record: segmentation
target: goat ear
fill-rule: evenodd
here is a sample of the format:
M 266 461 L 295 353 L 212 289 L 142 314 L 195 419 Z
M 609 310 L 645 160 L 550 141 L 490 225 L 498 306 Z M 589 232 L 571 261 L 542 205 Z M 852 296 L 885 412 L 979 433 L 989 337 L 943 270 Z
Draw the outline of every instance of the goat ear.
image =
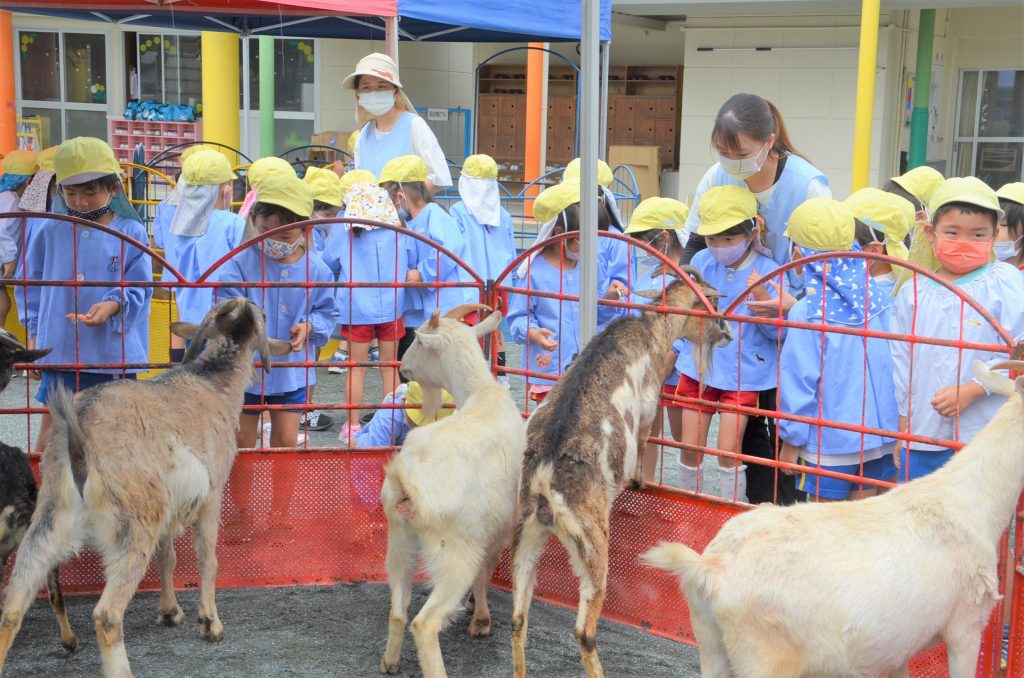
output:
M 473 328 L 476 337 L 481 338 L 494 332 L 500 324 L 503 315 L 499 312 L 493 312 L 486 318 L 475 326 Z
M 193 339 L 201 326 L 191 323 L 177 321 L 170 324 L 170 331 L 177 336 L 189 340 Z
M 426 348 L 432 351 L 438 351 L 442 349 L 444 344 L 444 339 L 441 334 L 422 332 L 417 332 L 415 341 L 420 343 Z
M 268 347 L 270 355 L 278 357 L 284 356 L 290 354 L 292 351 L 290 343 L 286 341 L 275 339 L 268 339 Z
M 27 349 L 19 350 L 13 353 L 12 358 L 15 363 L 31 363 L 47 355 L 51 352 L 52 348 L 43 348 L 39 349 Z
M 633 290 L 632 293 L 636 295 L 647 299 L 656 300 L 661 299 L 663 295 L 663 291 L 658 289 L 654 289 L 650 290 Z

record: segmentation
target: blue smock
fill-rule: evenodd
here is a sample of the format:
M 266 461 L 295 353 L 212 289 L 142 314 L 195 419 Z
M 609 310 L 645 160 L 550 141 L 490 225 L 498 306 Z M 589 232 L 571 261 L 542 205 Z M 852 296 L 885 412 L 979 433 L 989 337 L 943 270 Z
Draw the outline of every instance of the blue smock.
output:
M 511 215 L 502 207 L 500 211 L 500 224 L 493 226 L 480 224 L 470 213 L 464 203 L 460 201 L 451 207 L 450 215 L 459 225 L 466 244 L 466 263 L 485 281 L 495 281 L 516 257 L 516 249 Z
M 52 352 L 39 360 L 38 364 L 65 364 L 148 363 L 150 302 L 152 287 L 130 287 L 132 281 L 152 282 L 152 260 L 148 253 L 111 234 L 59 220 L 47 220 L 33 225 L 32 237 L 25 252 L 25 278 L 30 281 L 50 280 L 109 281 L 111 285 L 82 287 L 44 286 L 27 295 L 24 316 L 29 337 L 35 337 L 37 346 L 53 348 Z M 117 301 L 121 309 L 100 326 L 91 327 L 66 316 L 71 313 L 86 314 L 92 306 L 103 301 Z M 116 215 L 108 227 L 141 242 L 146 242 L 146 232 L 139 222 Z M 92 369 L 85 367 L 88 372 L 121 373 L 122 369 Z M 124 370 L 128 372 L 141 372 L 139 368 Z M 127 286 L 121 288 L 122 274 Z
M 427 321 L 435 308 L 440 307 L 443 313 L 461 304 L 479 302 L 479 293 L 472 287 L 440 287 L 407 290 L 404 322 L 407 327 L 417 328 Z M 467 247 L 459 226 L 438 203 L 430 202 L 407 225 L 409 229 L 430 239 L 464 260 Z M 413 238 L 415 269 L 419 272 L 423 282 L 472 282 L 470 274 L 451 258 L 439 253 L 435 247 Z
M 405 282 L 408 271 L 416 267 L 413 239 L 404 233 L 383 228 L 368 230 L 358 227 L 350 228 L 343 224 L 337 224 L 332 230 L 328 245 L 333 263 L 337 266 L 336 279 L 340 283 L 355 282 L 385 283 Z M 336 293 L 340 323 L 346 325 L 375 325 L 391 322 L 402 317 L 405 309 L 407 296 L 414 291 L 403 288 L 346 288 L 338 287 Z
M 354 447 L 376 447 L 401 446 L 409 432 L 414 428 L 404 409 L 380 409 L 375 412 L 373 417 L 369 423 L 362 427 L 355 437 L 354 442 Z M 404 391 L 396 401 L 394 394 L 388 394 L 382 402 L 386 404 L 394 403 L 401 404 L 405 403 Z
M 328 287 L 296 288 L 270 287 L 231 288 L 231 282 L 289 282 L 297 285 L 308 282 L 331 282 L 333 278 L 327 266 L 314 254 L 308 254 L 288 265 L 269 257 L 264 257 L 261 246 L 253 245 L 238 254 L 225 264 L 221 280 L 226 286 L 218 290 L 216 297 L 217 302 L 233 296 L 245 296 L 265 310 L 267 338 L 289 341 L 293 324 L 311 322 L 312 328 L 305 346 L 285 356 L 272 358 L 272 362 L 303 362 L 317 360 L 318 348 L 326 344 L 333 329 L 339 322 L 333 289 Z M 247 392 L 255 394 L 284 394 L 316 383 L 316 370 L 311 367 L 272 368 L 269 374 L 260 371 L 255 383 L 247 388 Z
M 358 143 L 359 154 L 357 159 L 356 168 L 368 170 L 379 178 L 384 167 L 391 159 L 415 153 L 412 141 L 412 122 L 418 116 L 405 110 L 399 117 L 394 126 L 385 134 L 378 136 L 376 132 L 376 126 L 374 121 L 364 125 L 360 132 Z
M 152 231 L 152 240 L 155 247 L 159 249 L 165 249 L 166 234 L 168 234 L 176 212 L 177 206 L 173 205 L 167 203 L 168 198 L 166 198 L 156 205 L 154 216 L 151 227 Z
M 246 222 L 230 211 L 220 209 L 211 211 L 206 233 L 197 237 L 186 237 L 168 232 L 164 234 L 165 259 L 188 281 L 195 281 L 220 259 L 241 244 Z M 200 323 L 213 305 L 214 293 L 213 288 L 175 288 L 175 297 L 179 319 L 185 322 Z M 218 281 L 226 263 L 209 277 L 208 281 Z M 173 283 L 172 276 L 168 274 L 165 280 Z

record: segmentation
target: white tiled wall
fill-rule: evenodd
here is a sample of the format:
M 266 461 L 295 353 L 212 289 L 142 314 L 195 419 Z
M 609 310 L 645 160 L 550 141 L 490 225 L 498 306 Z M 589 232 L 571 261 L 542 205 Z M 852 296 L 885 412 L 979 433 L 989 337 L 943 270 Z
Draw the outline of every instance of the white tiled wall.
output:
M 710 149 L 710 135 L 718 108 L 732 95 L 741 92 L 755 93 L 772 101 L 780 110 L 794 145 L 828 176 L 836 197 L 843 198 L 850 192 L 857 72 L 856 49 L 859 31 L 854 28 L 831 27 L 825 28 L 798 27 L 786 29 L 730 28 L 699 28 L 687 30 L 681 129 L 680 191 L 685 201 L 713 161 Z M 880 32 L 878 62 L 882 67 L 877 72 L 872 143 L 872 183 L 877 183 L 883 132 L 881 121 L 886 97 L 884 65 L 886 61 L 887 30 Z M 698 51 L 698 47 L 799 47 L 804 49 L 763 52 L 745 51 Z

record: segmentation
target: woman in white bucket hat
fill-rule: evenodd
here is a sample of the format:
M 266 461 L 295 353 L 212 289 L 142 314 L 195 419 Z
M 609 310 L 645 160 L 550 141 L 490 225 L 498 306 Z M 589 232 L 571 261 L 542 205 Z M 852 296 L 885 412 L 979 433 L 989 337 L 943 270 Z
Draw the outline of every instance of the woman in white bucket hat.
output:
M 385 164 L 391 159 L 405 155 L 417 155 L 423 158 L 428 168 L 427 185 L 433 193 L 452 185 L 451 175 L 443 152 L 435 136 L 426 123 L 417 113 L 402 87 L 395 62 L 386 54 L 374 53 L 360 59 L 354 72 L 343 81 L 342 88 L 355 91 L 357 100 L 356 117 L 361 129 L 354 146 L 354 167 L 368 170 L 379 176 Z

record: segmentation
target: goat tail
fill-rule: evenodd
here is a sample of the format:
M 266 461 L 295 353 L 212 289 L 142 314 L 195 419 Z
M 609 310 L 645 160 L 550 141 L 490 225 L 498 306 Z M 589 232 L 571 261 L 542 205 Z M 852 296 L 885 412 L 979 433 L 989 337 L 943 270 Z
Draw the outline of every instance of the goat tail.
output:
M 61 439 L 66 440 L 66 447 L 70 468 L 75 485 L 80 495 L 84 496 L 84 487 L 88 474 L 88 467 L 85 454 L 85 437 L 73 401 L 74 394 L 62 385 L 58 384 L 48 394 L 49 408 L 54 420 L 54 432 L 64 434 L 51 437 L 53 444 L 59 444 Z
M 553 474 L 553 466 L 549 463 L 545 462 L 540 464 L 532 476 L 529 486 L 529 513 L 533 514 L 540 524 L 550 529 L 555 529 L 556 525 L 568 535 L 582 537 L 585 531 L 574 513 L 567 505 L 563 496 L 552 486 Z
M 683 544 L 663 541 L 657 546 L 643 553 L 640 557 L 647 565 L 664 570 L 680 578 L 683 588 L 689 593 L 695 593 L 707 598 L 712 591 L 714 583 L 711 570 L 707 566 L 701 555 Z

